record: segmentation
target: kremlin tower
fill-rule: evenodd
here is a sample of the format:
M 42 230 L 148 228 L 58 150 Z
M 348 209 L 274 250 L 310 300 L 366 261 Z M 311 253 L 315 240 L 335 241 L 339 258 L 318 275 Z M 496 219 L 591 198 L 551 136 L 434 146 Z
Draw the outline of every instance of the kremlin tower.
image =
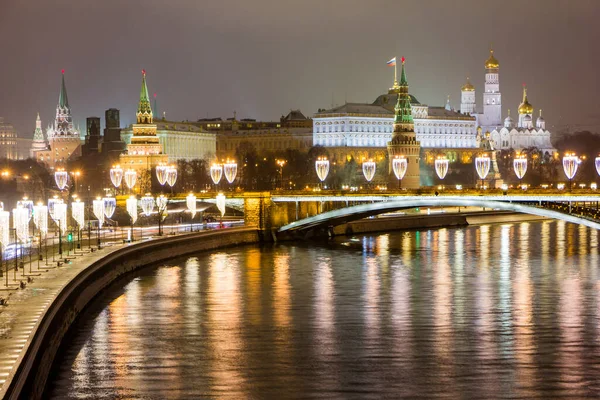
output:
M 47 150 L 47 144 L 43 132 L 39 113 L 38 112 L 36 122 L 36 126 L 33 137 L 32 148 L 31 147 L 32 156 L 35 157 L 35 153 L 39 151 Z
M 416 135 L 414 131 L 414 124 L 411 107 L 411 99 L 409 93 L 409 86 L 406 78 L 405 67 L 405 59 L 402 57 L 402 67 L 401 76 L 398 88 L 398 98 L 396 103 L 392 137 L 391 141 L 387 145 L 389 160 L 389 167 L 390 175 L 392 172 L 392 160 L 397 156 L 404 156 L 407 160 L 407 170 L 402 182 L 402 187 L 412 189 L 420 187 L 420 173 L 419 164 L 420 144 L 416 139 Z
M 43 142 L 43 135 L 41 135 L 41 124 L 39 134 L 37 126 L 34 136 L 34 142 L 33 146 L 39 146 L 40 150 L 36 148 L 32 148 L 35 158 L 39 161 L 46 164 L 49 168 L 53 169 L 58 166 L 63 166 L 71 158 L 81 157 L 81 141 L 79 132 L 74 128 L 70 105 L 68 99 L 65 81 L 65 71 L 62 69 L 62 80 L 54 125 L 48 127 L 46 133 L 48 140 L 48 149 L 40 149 Z M 35 124 L 40 123 L 38 114 L 38 120 Z
M 146 73 L 144 69 L 142 72 L 142 83 L 136 117 L 136 123 L 132 125 L 133 130 L 133 134 L 131 138 L 131 142 L 127 144 L 127 153 L 120 156 L 120 164 L 125 169 L 133 169 L 139 172 L 148 171 L 158 165 L 168 163 L 168 156 L 163 153 L 163 149 L 156 134 L 157 130 L 157 125 L 153 123 L 153 115 L 146 82 Z

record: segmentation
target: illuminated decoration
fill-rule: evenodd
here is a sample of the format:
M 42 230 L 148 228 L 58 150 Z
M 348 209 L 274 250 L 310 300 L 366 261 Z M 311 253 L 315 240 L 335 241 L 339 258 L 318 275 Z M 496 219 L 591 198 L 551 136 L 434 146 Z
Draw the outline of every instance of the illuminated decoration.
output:
M 595 167 L 598 174 L 599 176 L 600 174 L 600 156 L 599 156 L 595 158 Z
M 402 180 L 404 177 L 407 171 L 408 166 L 408 162 L 406 158 L 403 156 L 395 156 L 395 157 L 392 161 L 392 167 L 395 175 L 398 180 Z
M 18 207 L 13 210 L 13 225 L 15 229 L 17 238 L 19 242 L 24 243 L 28 242 L 29 234 L 29 225 L 28 210 L 22 207 Z
M 226 207 L 226 198 L 224 194 L 223 193 L 219 193 L 216 197 L 216 203 L 217 207 L 221 214 L 221 218 L 222 217 L 225 215 Z
M 177 180 L 177 168 L 174 166 L 169 166 L 167 169 L 166 175 L 166 179 L 167 183 L 170 187 L 174 186 Z
M 105 204 L 103 199 L 98 198 L 98 199 L 93 200 L 93 212 L 94 214 L 98 220 L 98 225 L 100 229 L 104 223 L 105 215 L 105 211 L 104 208 Z
M 518 154 L 517 155 L 513 161 L 513 165 L 514 171 L 518 179 L 521 180 L 525 175 L 527 171 L 528 163 L 526 155 Z
M 489 172 L 491 164 L 491 160 L 489 156 L 486 154 L 483 155 L 475 158 L 475 166 L 477 173 L 479 177 L 482 181 L 486 178 Z
M 3 211 L 4 209 L 4 205 L 2 201 L 0 201 L 0 211 Z
M 190 193 L 186 198 L 186 204 L 191 214 L 191 218 L 193 219 L 195 217 L 197 209 L 197 200 L 196 196 L 192 193 Z
M 77 200 L 71 203 L 71 210 L 73 219 L 76 221 L 79 230 L 83 229 L 85 224 L 85 204 L 79 200 Z
M 210 175 L 212 180 L 215 185 L 219 183 L 222 177 L 223 171 L 223 167 L 219 164 L 212 164 L 210 168 Z
M 34 206 L 33 219 L 35 225 L 39 232 L 44 236 L 46 236 L 48 231 L 48 207 L 40 203 Z
M 132 224 L 133 224 L 137 221 L 138 215 L 137 202 L 137 198 L 134 196 L 130 196 L 126 201 L 126 209 L 132 220 Z
M 33 215 L 34 206 L 33 201 L 29 200 L 25 198 L 26 199 L 21 200 L 17 202 L 17 207 L 22 207 L 27 209 L 28 211 L 28 222 L 32 220 L 31 219 Z
M 573 179 L 577 172 L 580 161 L 579 157 L 572 153 L 567 153 L 563 158 L 562 162 L 564 171 L 566 176 L 569 180 Z
M 58 189 L 62 191 L 66 188 L 68 181 L 68 173 L 64 169 L 60 169 L 56 171 L 55 170 L 54 175 L 55 181 L 58 188 Z
M 443 180 L 446 176 L 449 169 L 449 161 L 447 158 L 443 157 L 438 157 L 435 161 L 434 166 L 439 179 Z
M 10 212 L 1 210 L 0 213 L 0 245 L 3 251 L 9 245 L 10 235 L 10 230 L 9 226 L 10 220 Z
M 107 197 L 103 199 L 104 205 L 104 215 L 109 219 L 112 217 L 115 211 L 116 207 L 116 199 L 112 197 Z
M 57 220 L 55 212 L 55 208 L 56 204 L 64 203 L 63 202 L 63 200 L 56 197 L 53 198 L 48 200 L 48 211 L 51 218 L 55 221 Z
M 329 171 L 330 167 L 330 163 L 328 159 L 324 157 L 319 157 L 315 162 L 315 167 L 317 175 L 320 181 L 322 182 L 327 178 Z
M 167 174 L 169 167 L 165 165 L 159 165 L 157 166 L 156 167 L 156 176 L 160 185 L 163 186 L 167 181 Z
M 124 176 L 125 182 L 128 188 L 131 189 L 135 186 L 137 179 L 137 173 L 136 171 L 132 169 L 127 169 L 129 170 L 125 171 Z
M 148 194 L 147 194 L 140 199 L 140 204 L 143 212 L 145 216 L 149 216 L 152 214 L 154 207 L 154 198 Z
M 228 160 L 223 166 L 225 177 L 229 184 L 233 183 L 237 175 L 237 163 L 233 161 Z M 212 174 L 211 172 L 211 176 L 212 178 Z
M 124 176 L 124 172 L 122 168 L 118 165 L 110 169 L 110 178 L 113 185 L 116 188 L 120 187 L 122 180 Z
M 371 182 L 375 174 L 376 170 L 376 164 L 374 161 L 370 160 L 368 161 L 363 162 L 362 167 L 363 174 L 365 178 L 368 182 Z
M 168 200 L 164 195 L 161 195 L 156 198 L 156 202 L 157 208 L 159 212 L 163 212 L 167 208 Z
M 58 226 L 60 230 L 63 234 L 66 233 L 68 227 L 67 214 L 67 204 L 61 201 L 62 202 L 54 204 L 54 219 Z

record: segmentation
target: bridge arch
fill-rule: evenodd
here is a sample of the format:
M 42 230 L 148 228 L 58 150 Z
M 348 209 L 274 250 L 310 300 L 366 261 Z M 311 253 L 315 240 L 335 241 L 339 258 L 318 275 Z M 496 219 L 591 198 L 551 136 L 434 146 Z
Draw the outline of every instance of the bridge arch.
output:
M 277 232 L 287 232 L 308 230 L 321 227 L 334 226 L 368 217 L 409 208 L 420 207 L 456 206 L 461 207 L 484 207 L 494 209 L 510 211 L 562 220 L 600 230 L 600 223 L 580 217 L 534 206 L 512 202 L 486 199 L 451 197 L 438 196 L 440 197 L 432 197 L 397 199 L 353 206 L 326 212 L 296 221 L 281 227 Z

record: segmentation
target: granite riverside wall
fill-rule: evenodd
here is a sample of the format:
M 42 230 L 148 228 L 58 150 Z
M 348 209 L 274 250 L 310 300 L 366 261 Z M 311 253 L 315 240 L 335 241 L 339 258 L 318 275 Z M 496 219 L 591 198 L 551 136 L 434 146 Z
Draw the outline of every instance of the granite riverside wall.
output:
M 16 370 L 6 383 L 7 388 L 4 399 L 39 399 L 43 397 L 47 379 L 62 341 L 76 318 L 91 300 L 100 292 L 121 276 L 144 266 L 177 256 L 237 245 L 255 243 L 259 242 L 259 231 L 255 228 L 234 228 L 225 230 L 193 233 L 138 243 L 114 251 L 83 270 L 65 286 L 42 316 L 36 331 L 28 344 L 25 354 Z

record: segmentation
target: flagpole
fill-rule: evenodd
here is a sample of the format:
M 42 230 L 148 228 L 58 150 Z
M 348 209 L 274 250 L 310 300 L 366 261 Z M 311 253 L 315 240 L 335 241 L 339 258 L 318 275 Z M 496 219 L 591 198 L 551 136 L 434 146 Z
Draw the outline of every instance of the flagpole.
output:
M 394 65 L 394 69 L 395 73 L 394 78 L 394 83 L 398 82 L 397 81 L 397 62 L 395 62 Z

